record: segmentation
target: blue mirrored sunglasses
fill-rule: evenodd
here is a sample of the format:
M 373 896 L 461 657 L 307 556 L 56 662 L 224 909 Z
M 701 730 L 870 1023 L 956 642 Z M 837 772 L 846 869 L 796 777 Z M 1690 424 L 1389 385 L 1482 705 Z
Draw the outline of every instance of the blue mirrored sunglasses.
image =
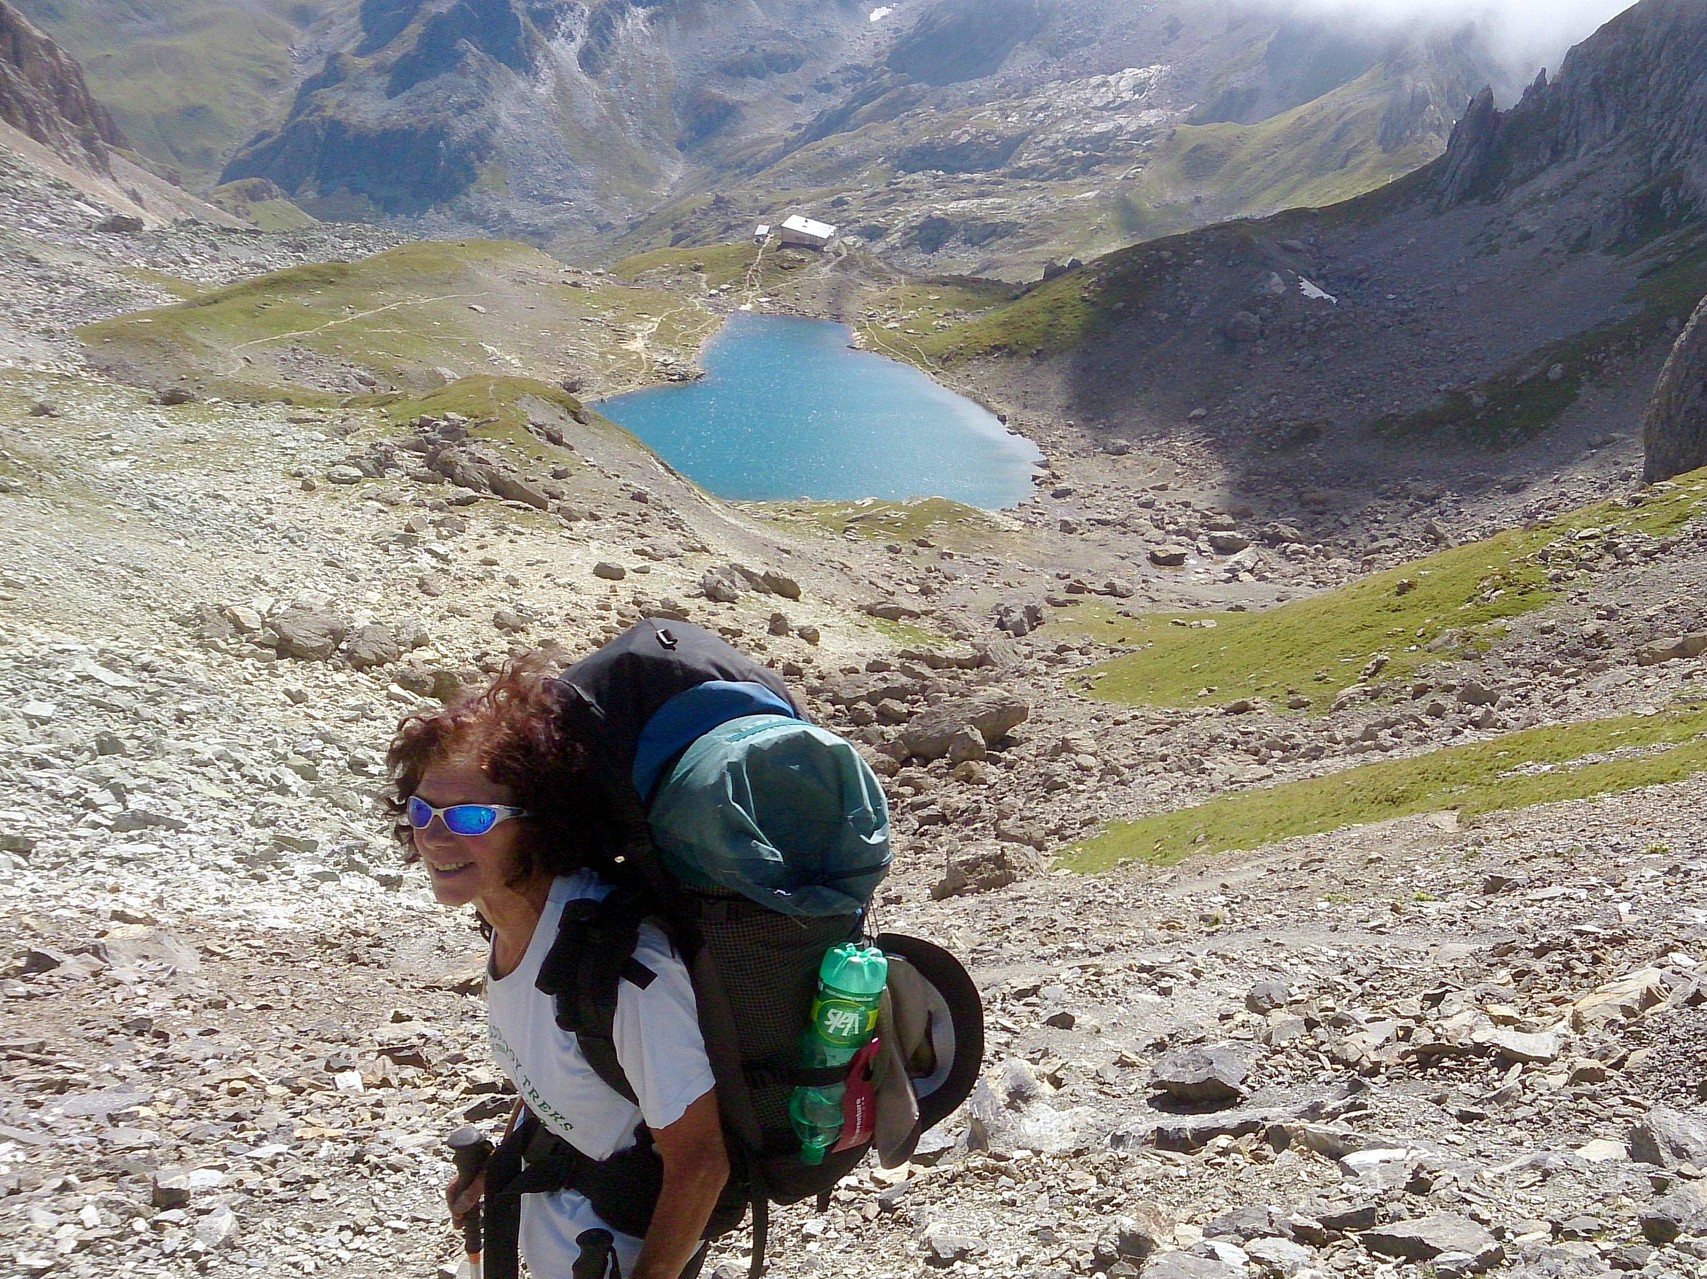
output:
M 463 803 L 437 808 L 417 796 L 410 796 L 406 802 L 405 815 L 410 826 L 417 830 L 427 828 L 436 814 L 442 819 L 446 828 L 456 835 L 476 836 L 485 834 L 500 822 L 510 818 L 528 816 L 527 810 L 518 806 Z

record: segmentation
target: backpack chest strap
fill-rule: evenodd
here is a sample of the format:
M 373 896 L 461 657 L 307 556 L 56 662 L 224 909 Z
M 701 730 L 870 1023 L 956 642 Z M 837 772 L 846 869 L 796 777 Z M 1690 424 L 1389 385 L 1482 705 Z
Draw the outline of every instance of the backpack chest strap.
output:
M 634 956 L 640 925 L 648 915 L 638 893 L 619 887 L 600 900 L 578 899 L 565 904 L 554 943 L 541 964 L 535 987 L 553 998 L 556 1023 L 561 1029 L 576 1036 L 582 1055 L 601 1080 L 626 1099 L 637 1104 L 637 1096 L 621 1068 L 614 1042 L 614 1021 L 621 982 L 625 981 L 644 990 L 658 975 Z

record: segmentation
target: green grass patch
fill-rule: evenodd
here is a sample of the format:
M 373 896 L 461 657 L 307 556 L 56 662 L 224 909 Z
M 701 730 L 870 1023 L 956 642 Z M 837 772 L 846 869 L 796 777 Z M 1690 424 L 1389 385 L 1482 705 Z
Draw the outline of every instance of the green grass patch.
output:
M 953 646 L 954 641 L 913 621 L 889 619 L 861 616 L 861 623 L 877 631 L 900 648 L 939 650 Z
M 951 328 L 922 336 L 916 345 L 927 357 L 946 363 L 981 355 L 1048 355 L 1069 349 L 1112 320 L 1115 302 L 1140 300 L 1140 294 L 1119 297 L 1086 268 L 1041 283 L 1010 304 Z
M 420 417 L 457 413 L 479 427 L 497 428 L 476 433 L 520 439 L 534 404 L 550 406 L 576 419 L 592 417 L 577 398 L 559 387 L 532 379 L 516 377 L 468 377 L 421 395 L 383 395 L 359 397 L 351 405 L 377 407 L 394 426 L 401 427 Z
M 251 178 L 214 187 L 206 197 L 211 203 L 247 221 L 262 231 L 295 231 L 318 225 L 318 220 L 290 201 L 283 191 L 266 179 Z
M 938 496 L 905 501 L 868 498 L 848 501 L 800 501 L 742 504 L 774 518 L 817 526 L 826 531 L 841 534 L 852 533 L 867 539 L 882 541 L 908 541 L 922 537 L 966 533 L 977 535 L 1006 530 L 1006 521 L 981 509 Z
M 1691 708 L 1648 717 L 1634 716 L 1528 729 L 1481 742 L 1347 769 L 1330 775 L 1223 795 L 1199 805 L 1116 825 L 1068 850 L 1059 864 L 1081 872 L 1095 872 L 1132 859 L 1167 865 L 1193 853 L 1256 849 L 1279 840 L 1420 813 L 1453 810 L 1466 817 L 1680 781 L 1707 770 L 1707 709 Z
M 679 282 L 701 276 L 707 288 L 720 288 L 742 282 L 758 256 L 759 246 L 750 242 L 659 249 L 634 255 L 617 262 L 611 269 L 613 275 L 630 283 L 660 274 Z
M 78 331 L 95 359 L 146 385 L 188 377 L 205 391 L 231 398 L 268 398 L 278 386 L 297 383 L 324 394 L 346 395 L 359 390 L 357 370 L 368 370 L 382 387 L 415 393 L 463 376 L 559 378 L 569 357 L 596 381 L 642 381 L 660 349 L 692 350 L 715 325 L 716 317 L 680 293 L 608 283 L 577 289 L 563 282 L 558 261 L 519 242 L 471 241 L 410 243 L 357 261 L 306 264 L 196 294 L 183 304 L 115 317 Z
M 1301 695 L 1318 711 L 1359 679 L 1365 666 L 1379 652 L 1389 655 L 1382 681 L 1407 677 L 1443 653 L 1485 650 L 1496 642 L 1506 621 L 1547 605 L 1561 588 L 1547 580 L 1551 569 L 1574 570 L 1577 550 L 1629 529 L 1661 538 L 1707 507 L 1707 469 L 1682 477 L 1674 487 L 1592 505 L 1554 520 L 1444 551 L 1342 587 L 1259 612 L 1147 615 L 1095 629 L 1100 638 L 1144 646 L 1087 673 L 1085 687 L 1106 700 L 1156 706 L 1189 706 L 1238 698 Z
M 1240 216 L 1259 216 L 1283 208 L 1315 208 L 1339 203 L 1384 185 L 1432 160 L 1440 151 L 1437 145 L 1417 143 L 1391 151 L 1383 150 L 1378 141 L 1395 82 L 1384 65 L 1306 104 L 1253 124 L 1221 123 L 1177 126 L 1157 149 L 1156 156 L 1127 192 L 1139 208 L 1171 205 L 1184 213 L 1182 201 L 1200 192 L 1222 213 L 1234 207 Z
M 950 277 L 905 283 L 881 290 L 861 299 L 861 318 L 856 327 L 867 347 L 927 367 L 934 363 L 933 355 L 939 353 L 936 335 L 1008 304 L 1015 296 L 1014 286 L 1002 281 L 957 277 Z

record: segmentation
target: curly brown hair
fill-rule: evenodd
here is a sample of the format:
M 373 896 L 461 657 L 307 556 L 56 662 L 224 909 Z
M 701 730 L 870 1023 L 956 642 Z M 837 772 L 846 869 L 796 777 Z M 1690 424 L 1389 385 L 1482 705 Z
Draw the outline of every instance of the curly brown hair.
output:
M 615 828 L 608 803 L 591 778 L 589 748 L 565 732 L 549 654 L 537 651 L 509 661 L 488 687 L 436 710 L 408 716 L 401 722 L 386 756 L 390 787 L 384 803 L 407 864 L 419 860 L 403 810 L 429 767 L 452 761 L 472 763 L 492 781 L 509 789 L 528 815 L 518 819 L 517 864 L 512 883 L 522 883 L 541 871 L 556 876 L 608 862 Z

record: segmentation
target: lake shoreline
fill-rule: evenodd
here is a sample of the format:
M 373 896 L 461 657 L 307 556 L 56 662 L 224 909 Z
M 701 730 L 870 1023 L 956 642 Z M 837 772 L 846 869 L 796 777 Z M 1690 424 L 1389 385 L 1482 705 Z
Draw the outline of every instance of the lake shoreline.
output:
M 668 379 L 641 390 L 596 400 L 598 411 L 629 430 L 672 466 L 718 497 L 748 501 L 875 498 L 893 500 L 940 496 L 989 510 L 1011 509 L 1028 501 L 1047 462 L 1035 441 L 1010 426 L 1003 416 L 910 363 L 871 348 L 854 325 L 782 308 L 732 310 L 695 355 L 696 379 Z

